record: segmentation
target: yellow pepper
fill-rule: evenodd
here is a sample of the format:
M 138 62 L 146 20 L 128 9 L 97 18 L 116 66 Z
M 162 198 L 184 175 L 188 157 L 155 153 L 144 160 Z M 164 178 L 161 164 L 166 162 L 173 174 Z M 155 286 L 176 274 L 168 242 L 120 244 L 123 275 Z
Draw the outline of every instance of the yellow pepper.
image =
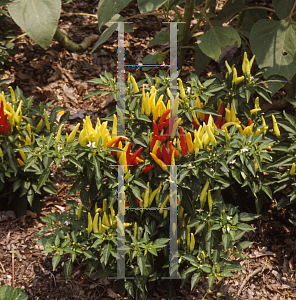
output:
M 67 143 L 71 143 L 74 139 L 77 131 L 80 126 L 80 123 L 78 123 L 70 134 L 67 139 Z
M 37 125 L 36 127 L 38 131 L 40 131 L 43 124 L 43 119 L 41 119 Z
M 186 139 L 188 151 L 191 153 L 193 153 L 194 149 L 192 139 L 191 133 L 189 132 L 187 132 Z
M 194 249 L 195 243 L 195 238 L 193 233 L 191 233 L 191 238 L 189 250 L 191 254 Z
M 173 125 L 170 137 L 173 138 L 175 135 L 177 128 L 177 127 L 181 121 L 183 119 L 179 118 Z
M 186 96 L 182 81 L 180 78 L 177 78 L 177 79 L 179 83 L 180 93 L 180 97 L 181 95 L 182 100 L 186 100 L 187 97 Z
M 90 212 L 88 212 L 88 231 L 87 229 L 88 235 L 88 239 L 90 235 L 90 233 L 91 233 L 93 228 L 92 227 L 92 218 Z
M 99 233 L 98 223 L 99 213 L 96 213 L 94 218 L 92 226 L 93 228 L 93 232 L 95 233 Z
M 131 75 L 130 77 L 133 85 L 134 93 L 138 93 L 139 91 L 139 89 L 134 77 Z
M 102 219 L 102 224 L 106 225 L 106 226 L 110 227 L 110 223 L 107 215 L 105 211 Z
M 113 123 L 112 132 L 112 136 L 117 136 L 117 117 L 114 113 L 113 116 Z
M 103 213 L 107 213 L 108 211 L 108 201 L 106 197 L 104 200 L 103 198 Z
M 251 116 L 252 114 L 260 111 L 262 109 L 260 108 L 256 108 L 251 110 L 250 111 Z
M 138 230 L 137 226 L 137 222 L 135 222 L 134 225 L 134 230 L 133 235 L 136 240 L 137 238 L 137 228 Z
M 163 161 L 157 157 L 154 153 L 150 152 L 150 154 L 154 160 L 162 169 L 162 170 L 167 171 L 167 167 Z
M 31 138 L 31 127 L 29 123 L 27 126 L 27 130 L 29 134 L 30 140 Z
M 200 200 L 201 208 L 203 208 L 206 201 L 207 196 L 207 192 L 209 185 L 209 181 L 207 180 L 201 192 L 200 196 Z
M 274 132 L 278 139 L 280 139 L 281 136 L 280 131 L 278 127 L 278 125 L 275 117 L 274 116 L 273 114 L 272 116 L 273 122 L 273 126 Z
M 47 114 L 45 108 L 44 110 L 44 120 L 45 118 L 46 127 L 48 131 L 49 133 L 50 131 L 50 125 Z
M 78 220 L 80 220 L 82 212 L 83 206 L 83 204 L 81 203 L 78 210 L 77 217 L 78 215 Z
M 229 74 L 233 73 L 232 72 L 232 70 L 231 67 L 229 65 L 227 60 L 225 60 L 225 65 L 227 69 Z
M 145 189 L 144 196 L 144 208 L 147 208 L 149 203 L 149 192 L 150 184 L 148 181 L 147 185 L 147 189 Z
M 233 105 L 231 104 L 230 119 L 231 122 L 236 122 L 236 121 L 237 117 L 236 119 L 236 114 L 235 114 Z
M 25 145 L 31 145 L 31 141 L 28 136 L 26 136 Z
M 20 166 L 24 166 L 25 164 L 21 159 L 17 158 L 17 160 Z
M 1 146 L 0 148 L 0 157 L 3 163 L 3 154 Z
M 55 141 L 56 144 L 58 144 L 60 140 L 61 135 L 61 131 L 64 124 L 62 123 L 59 128 L 57 134 Z
M 293 163 L 290 171 L 290 175 L 293 175 L 291 176 L 295 175 L 295 163 Z
M 129 178 L 130 174 L 130 169 L 125 176 L 124 179 L 125 181 Z
M 23 151 L 19 151 L 20 154 L 22 159 L 24 162 L 25 164 L 27 161 L 26 155 Z M 17 145 L 20 147 L 18 148 L 21 148 L 21 144 Z
M 217 143 L 216 139 L 213 134 L 210 128 L 210 126 L 204 125 L 206 126 L 206 130 L 209 137 L 209 139 L 213 146 L 214 148 L 217 144 Z
M 146 95 L 145 104 L 145 108 L 144 106 L 146 116 L 149 117 L 151 113 L 151 106 L 149 100 L 149 94 L 147 91 Z
M 208 190 L 208 204 L 210 212 L 211 215 L 212 209 L 212 202 L 213 204 L 212 199 L 211 192 L 212 191 Z

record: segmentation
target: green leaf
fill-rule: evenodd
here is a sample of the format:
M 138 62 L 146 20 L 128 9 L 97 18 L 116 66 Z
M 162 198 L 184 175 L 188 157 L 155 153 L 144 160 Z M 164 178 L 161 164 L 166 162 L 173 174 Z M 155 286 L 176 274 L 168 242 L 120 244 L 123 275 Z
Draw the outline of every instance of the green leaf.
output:
M 195 53 L 194 62 L 194 66 L 195 70 L 194 73 L 199 76 L 208 64 L 210 63 L 211 59 L 211 58 L 204 53 L 203 52 L 200 48 L 198 44 L 196 44 L 193 46 Z
M 137 185 L 145 189 L 149 189 L 148 188 L 144 181 L 140 178 L 137 178 L 132 181 L 132 182 Z
M 191 281 L 191 291 L 192 291 L 200 279 L 201 278 L 201 274 L 200 272 L 196 272 L 198 273 L 194 273 L 192 276 Z
M 136 186 L 134 185 L 130 185 L 130 186 L 132 190 L 132 192 L 135 197 L 140 200 L 143 200 L 141 197 L 140 189 Z
M 99 1 L 97 13 L 99 29 L 109 21 L 110 21 L 115 14 L 117 14 L 125 8 L 131 1 L 132 0 L 119 0 L 121 1 L 115 0 L 103 0 Z
M 64 271 L 66 282 L 67 283 L 71 273 L 73 263 L 72 265 L 72 262 L 70 258 L 69 260 L 65 262 L 64 267 Z
M 296 61 L 295 57 L 296 51 L 296 38 L 295 40 L 296 23 L 287 19 L 278 21 L 270 20 L 259 20 L 253 27 L 250 36 L 250 40 L 252 51 L 256 56 L 256 60 L 260 68 L 268 68 L 264 75 L 265 79 L 266 78 L 273 74 L 278 74 L 283 76 L 289 80 L 293 77 L 296 72 Z
M 170 36 L 169 32 L 158 32 L 153 39 L 148 42 L 152 45 L 164 44 L 170 40 Z
M 283 19 L 287 17 L 288 17 L 292 10 L 295 0 L 273 0 L 272 3 L 275 10 L 275 12 L 279 19 Z
M 57 255 L 55 255 L 52 259 L 52 264 L 53 270 L 54 272 L 56 268 L 60 261 L 61 257 L 58 253 Z
M 27 0 L 25 1 L 17 1 L 12 3 L 8 5 L 8 10 L 13 19 L 27 34 L 30 37 L 39 45 L 46 50 L 48 48 L 56 31 L 58 24 L 61 11 L 61 0 Z
M 218 60 L 221 54 L 221 49 L 227 46 L 232 46 L 236 42 L 238 43 L 237 47 L 240 47 L 241 43 L 240 36 L 234 28 L 219 26 L 215 26 L 201 36 L 199 38 L 197 42 L 202 52 L 216 61 Z
M 49 174 L 50 174 L 50 170 L 45 169 L 40 176 L 38 182 L 37 191 L 41 190 L 40 189 L 44 184 L 48 178 Z
M 143 255 L 139 255 L 137 258 L 137 263 L 140 269 L 141 274 L 142 276 L 144 275 L 145 263 L 145 257 Z
M 159 54 L 158 51 L 154 51 L 156 52 L 153 52 L 144 57 L 143 62 L 142 61 L 143 65 L 149 64 L 147 65 L 155 65 L 157 64 L 158 54 Z M 142 71 L 147 72 L 145 71 L 149 71 L 152 67 L 148 66 L 146 67 L 142 67 Z
M 259 215 L 248 213 L 240 213 L 239 216 L 239 220 L 245 222 L 251 221 L 254 220 L 254 219 L 259 217 Z
M 27 296 L 25 292 L 20 288 L 14 288 L 11 286 L 5 285 L 0 287 L 0 299 L 5 300 L 27 300 L 28 297 Z
M 108 261 L 111 251 L 112 248 L 111 243 L 110 245 L 109 243 L 105 245 L 102 251 L 103 255 L 102 256 L 102 260 L 105 265 L 107 265 Z
M 255 242 L 244 241 L 240 243 L 237 245 L 238 250 L 246 249 L 247 248 Z
M 139 10 L 141 14 L 147 13 L 153 11 L 157 9 L 167 1 L 168 0 L 148 0 L 150 1 L 144 0 L 137 0 Z
M 254 230 L 257 228 L 254 228 L 251 226 L 247 224 L 243 223 L 239 223 L 238 225 L 237 223 L 237 228 L 240 230 L 246 231 L 249 230 Z

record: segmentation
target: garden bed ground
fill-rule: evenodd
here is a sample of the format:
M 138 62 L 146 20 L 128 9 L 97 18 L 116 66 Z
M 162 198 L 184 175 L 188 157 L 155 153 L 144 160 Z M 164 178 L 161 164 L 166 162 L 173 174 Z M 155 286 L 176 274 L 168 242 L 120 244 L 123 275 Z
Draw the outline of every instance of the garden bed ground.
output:
M 70 111 L 70 120 L 64 128 L 68 132 L 88 114 L 94 119 L 105 116 L 108 111 L 115 103 L 113 97 L 93 97 L 83 101 L 83 97 L 96 87 L 85 81 L 97 77 L 106 70 L 116 76 L 117 36 L 115 32 L 110 39 L 92 54 L 88 51 L 81 54 L 71 53 L 61 48 L 54 40 L 48 50 L 44 50 L 26 36 L 16 41 L 18 53 L 13 59 L 20 67 L 7 70 L 2 78 L 13 78 L 12 87 L 19 86 L 27 96 L 33 95 L 36 103 L 56 100 L 54 106 L 66 106 Z M 14 258 L 15 286 L 24 288 L 28 295 L 28 299 L 123 299 L 117 294 L 114 282 L 107 279 L 90 280 L 87 275 L 85 263 L 74 265 L 68 284 L 65 284 L 62 266 L 52 273 L 51 260 L 41 253 L 43 249 L 33 241 L 35 236 L 44 225 L 38 217 L 29 211 L 19 220 L 15 219 L 11 211 L 0 214 L 0 285 L 12 283 L 12 249 L 16 254 Z M 242 263 L 244 276 L 238 274 L 231 278 L 227 278 L 212 287 L 214 292 L 205 298 L 216 299 L 216 292 L 222 292 L 222 299 L 234 299 L 239 294 L 238 299 L 266 299 L 275 300 L 296 298 L 296 237 L 295 227 L 288 222 L 288 213 L 284 210 L 278 211 L 275 203 L 265 205 L 261 217 L 252 224 L 257 229 L 246 236 L 247 240 L 255 241 L 253 245 L 243 252 L 250 261 Z M 164 27 L 162 16 L 132 18 L 135 33 L 126 34 L 126 63 L 139 63 L 153 49 L 149 42 L 159 30 Z M 101 34 L 104 29 L 99 31 L 95 18 L 82 16 L 61 17 L 60 28 L 74 41 L 79 43 L 90 34 Z M 45 197 L 42 201 L 42 216 L 55 211 L 60 212 L 67 209 L 65 199 L 70 183 L 59 174 L 56 181 L 57 195 Z M 202 278 L 192 293 L 189 285 L 179 291 L 176 281 L 176 295 L 174 299 L 201 299 L 208 288 L 206 277 Z M 85 0 L 74 1 L 63 7 L 65 13 L 78 12 L 96 13 L 97 1 Z M 194 71 L 193 49 L 189 49 L 185 61 L 185 65 L 180 77 L 185 81 L 189 79 L 189 73 Z M 131 16 L 139 13 L 134 0 L 123 12 L 123 16 Z M 131 72 L 138 81 L 146 76 L 137 68 L 126 68 L 126 72 Z M 217 64 L 213 61 L 205 70 L 203 75 L 207 76 L 218 70 Z M 154 299 L 167 299 L 165 289 L 157 289 Z M 153 76 L 160 70 L 155 68 L 147 73 Z M 221 6 L 227 1 L 220 1 Z M 7 89 L 8 85 L 1 87 Z

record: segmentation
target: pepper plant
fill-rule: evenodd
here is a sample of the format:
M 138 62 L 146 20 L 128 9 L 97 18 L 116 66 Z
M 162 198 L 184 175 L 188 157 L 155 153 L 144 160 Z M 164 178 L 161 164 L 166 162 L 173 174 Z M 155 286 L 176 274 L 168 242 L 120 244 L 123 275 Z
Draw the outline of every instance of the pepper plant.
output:
M 25 98 L 21 90 L 17 87 L 15 91 L 10 87 L 11 95 L 0 94 L 0 193 L 1 207 L 5 208 L 9 207 L 13 207 L 17 216 L 23 215 L 26 211 L 28 203 L 33 210 L 39 213 L 41 208 L 40 204 L 40 200 L 44 193 L 56 193 L 50 178 L 50 167 L 52 163 L 50 156 L 46 153 L 46 149 L 53 135 L 57 130 L 55 123 L 57 113 L 64 109 L 59 107 L 53 109 L 49 119 L 46 110 L 51 106 L 52 102 L 45 105 L 33 105 L 33 97 Z M 64 122 L 68 117 L 68 113 L 60 118 L 60 122 Z
M 40 231 L 40 243 L 46 247 L 44 252 L 53 255 L 52 263 L 55 270 L 61 262 L 68 281 L 74 260 L 88 260 L 88 269 L 93 279 L 109 276 L 116 277 L 117 265 L 117 234 L 125 232 L 125 275 L 135 280 L 123 279 L 116 281 L 119 292 L 140 299 L 151 298 L 153 289 L 161 283 L 161 277 L 169 277 L 169 260 L 168 243 L 169 239 L 170 165 L 178 165 L 177 186 L 178 221 L 176 225 L 178 246 L 178 276 L 186 278 L 181 282 L 182 286 L 190 279 L 192 290 L 201 276 L 208 276 L 209 287 L 224 276 L 233 276 L 232 271 L 241 270 L 239 263 L 230 259 L 232 253 L 245 260 L 240 250 L 249 246 L 251 242 L 241 241 L 246 231 L 256 229 L 245 223 L 257 217 L 265 200 L 273 199 L 274 188 L 278 185 L 278 176 L 290 187 L 294 186 L 295 159 L 284 145 L 291 145 L 295 138 L 295 119 L 284 113 L 289 123 L 282 121 L 280 113 L 270 112 L 264 113 L 261 108 L 263 101 L 269 99 L 268 92 L 257 79 L 258 75 L 252 78 L 250 72 L 252 62 L 245 57 L 242 77 L 237 77 L 237 68 L 228 66 L 224 79 L 219 75 L 202 83 L 193 73 L 189 88 L 178 78 L 179 88 L 174 106 L 170 105 L 171 93 L 164 78 L 164 73 L 155 78 L 145 75 L 150 87 L 139 90 L 140 84 L 130 75 L 127 80 L 126 127 L 130 136 L 117 136 L 117 118 L 113 110 L 103 123 L 98 118 L 95 126 L 87 116 L 77 138 L 79 123 L 68 137 L 62 136 L 60 126 L 54 139 L 60 149 L 58 154 L 53 146 L 47 153 L 56 160 L 75 181 L 68 195 L 79 193 L 80 205 L 72 201 L 66 202 L 72 207 L 69 212 L 51 214 L 43 219 L 48 226 Z M 118 217 L 117 192 L 118 180 L 118 164 L 124 167 L 124 199 L 125 205 L 124 224 Z M 108 72 L 98 80 L 114 86 L 116 82 Z M 251 199 L 254 207 L 244 205 L 240 199 Z M 170 119 L 170 111 L 178 111 L 178 120 Z M 278 166 L 290 167 L 286 173 L 282 173 Z M 280 132 L 285 126 L 290 128 L 288 132 Z M 294 195 L 292 191 L 289 196 L 293 205 Z M 66 261 L 60 262 L 63 255 L 67 257 Z M 171 137 L 168 133 L 171 123 L 172 127 Z M 282 155 L 287 150 L 287 157 L 282 159 Z M 258 214 L 245 213 L 252 210 Z M 148 210 L 154 206 L 158 210 Z

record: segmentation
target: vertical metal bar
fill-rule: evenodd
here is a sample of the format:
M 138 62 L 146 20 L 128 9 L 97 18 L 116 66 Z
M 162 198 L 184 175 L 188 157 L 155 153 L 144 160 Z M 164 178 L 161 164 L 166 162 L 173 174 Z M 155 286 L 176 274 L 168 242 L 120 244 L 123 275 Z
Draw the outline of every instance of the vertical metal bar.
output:
M 125 58 L 124 35 L 124 23 L 122 22 L 118 22 L 118 50 L 117 54 L 118 58 L 117 66 L 118 72 L 117 77 L 117 117 L 118 121 L 117 126 L 117 134 L 118 136 L 123 135 L 125 135 L 125 89 L 126 91 L 125 82 Z

